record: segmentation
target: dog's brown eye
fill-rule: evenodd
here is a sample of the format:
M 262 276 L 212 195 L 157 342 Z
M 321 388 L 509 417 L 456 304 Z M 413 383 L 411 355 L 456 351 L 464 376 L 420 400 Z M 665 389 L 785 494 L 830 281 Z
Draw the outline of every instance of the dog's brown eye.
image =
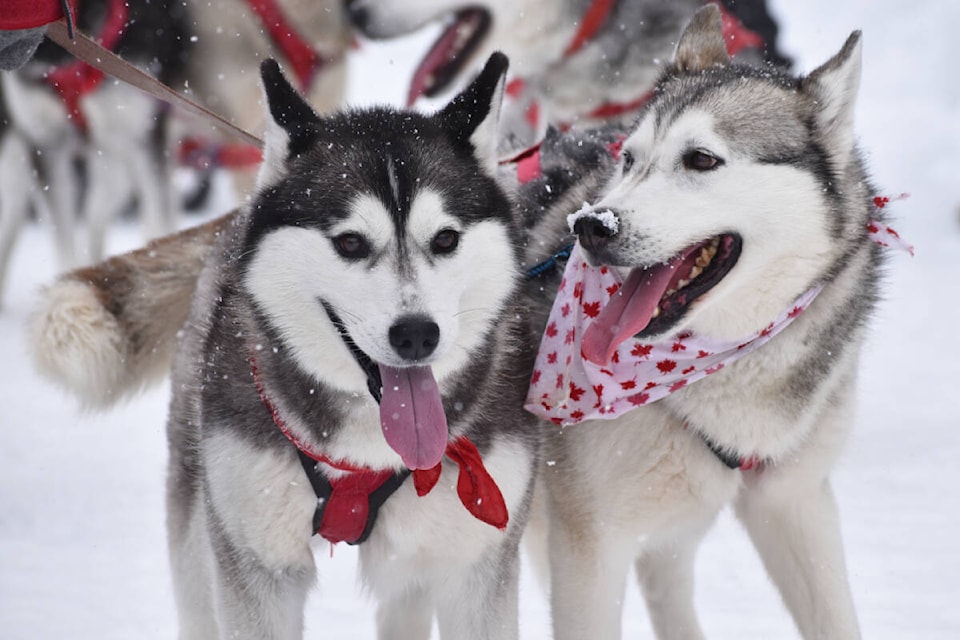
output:
M 370 247 L 367 241 L 362 235 L 354 233 L 344 233 L 333 238 L 334 247 L 341 256 L 351 259 L 361 259 L 367 257 L 370 253 Z
M 458 246 L 460 234 L 456 231 L 451 229 L 446 229 L 437 233 L 431 243 L 431 250 L 436 254 L 447 254 L 453 252 Z
M 721 165 L 723 161 L 705 152 L 698 150 L 693 150 L 684 154 L 682 161 L 685 168 L 689 170 L 700 171 L 709 171 L 716 168 Z

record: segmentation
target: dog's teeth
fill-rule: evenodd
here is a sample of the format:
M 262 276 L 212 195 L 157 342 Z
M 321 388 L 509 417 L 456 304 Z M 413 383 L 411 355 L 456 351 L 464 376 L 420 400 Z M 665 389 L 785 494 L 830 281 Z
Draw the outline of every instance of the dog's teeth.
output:
M 677 292 L 677 289 L 676 289 L 670 288 L 672 289 L 667 290 L 665 294 L 665 296 L 669 297 Z
M 715 252 L 710 252 L 707 248 L 703 248 L 700 253 L 695 263 L 697 267 L 703 268 L 707 266 L 710 262 Z
M 661 309 L 659 305 L 654 309 L 652 316 L 652 318 L 656 318 L 660 315 L 661 311 Z
M 702 267 L 700 267 L 698 262 L 698 266 L 696 266 L 691 270 L 690 275 L 690 280 L 692 280 L 701 275 L 702 271 L 703 271 Z
M 678 282 L 678 289 L 682 289 L 688 285 L 690 281 L 685 279 L 680 279 Z

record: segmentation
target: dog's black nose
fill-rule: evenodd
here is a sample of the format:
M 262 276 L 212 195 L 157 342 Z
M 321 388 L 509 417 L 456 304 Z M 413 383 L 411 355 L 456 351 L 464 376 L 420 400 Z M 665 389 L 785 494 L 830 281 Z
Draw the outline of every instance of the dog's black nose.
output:
M 581 245 L 588 251 L 595 252 L 603 248 L 614 234 L 603 222 L 596 218 L 588 216 L 585 216 L 578 219 L 574 225 L 573 229 L 574 233 L 578 235 Z
M 365 30 L 369 21 L 369 12 L 365 5 L 365 3 L 359 0 L 344 0 L 344 5 L 351 24 L 361 32 Z
M 439 343 L 440 331 L 439 326 L 428 318 L 420 316 L 411 316 L 400 320 L 389 329 L 389 340 L 391 345 L 400 356 L 406 360 L 417 361 L 427 357 L 433 353 Z

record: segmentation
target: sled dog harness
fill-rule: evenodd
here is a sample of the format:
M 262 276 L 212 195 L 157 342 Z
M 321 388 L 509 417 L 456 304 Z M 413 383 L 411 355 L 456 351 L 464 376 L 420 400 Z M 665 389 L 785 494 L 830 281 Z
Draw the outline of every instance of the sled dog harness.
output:
M 363 543 L 372 532 L 379 510 L 386 500 L 412 475 L 418 497 L 426 496 L 438 482 L 442 471 L 442 462 L 429 470 L 376 470 L 351 464 L 342 460 L 336 461 L 314 450 L 290 429 L 266 392 L 252 351 L 249 359 L 253 378 L 261 401 L 277 426 L 296 448 L 299 459 L 318 500 L 313 519 L 313 531 L 331 543 L 344 542 L 353 545 Z M 467 437 L 461 437 L 448 442 L 444 454 L 459 466 L 457 492 L 461 503 L 476 518 L 499 529 L 505 529 L 509 519 L 507 508 L 499 488 L 484 466 L 479 450 Z M 368 375 L 368 386 L 375 401 L 380 402 L 379 374 L 375 380 L 369 372 L 378 370 L 371 360 L 369 367 L 360 363 Z M 331 477 L 322 472 L 321 465 L 326 465 L 343 473 Z M 347 344 L 356 359 L 359 350 L 351 340 Z M 344 336 L 342 325 L 337 323 L 338 331 Z
M 615 0 L 593 0 L 585 13 L 573 38 L 563 52 L 562 59 L 568 58 L 578 52 L 595 37 L 616 6 Z M 733 56 L 746 48 L 762 48 L 765 44 L 763 38 L 743 25 L 738 18 L 729 12 L 719 0 L 710 0 L 704 4 L 715 4 L 721 12 L 723 33 L 729 55 Z M 607 102 L 579 117 L 588 120 L 601 120 L 613 118 L 631 113 L 643 106 L 652 97 L 652 92 L 647 91 L 636 99 L 621 103 Z M 524 115 L 525 120 L 535 131 L 540 123 L 540 107 L 538 102 L 532 99 L 527 106 Z M 522 78 L 515 78 L 506 85 L 506 94 L 516 100 L 522 97 L 527 88 L 527 81 Z M 573 124 L 568 122 L 559 125 L 562 130 L 568 128 Z
M 581 336 L 622 285 L 618 274 L 607 266 L 591 267 L 583 259 L 578 242 L 572 248 L 540 345 L 525 405 L 526 410 L 559 426 L 573 425 L 587 420 L 616 418 L 637 407 L 652 403 L 719 371 L 765 344 L 783 330 L 809 306 L 822 289 L 822 285 L 813 286 L 763 329 L 742 340 L 719 340 L 685 331 L 655 343 L 633 338 L 622 342 L 606 365 L 589 362 L 581 353 Z M 698 432 L 709 449 L 729 468 L 747 470 L 762 463 L 757 457 L 740 455 Z M 870 220 L 866 229 L 867 237 L 881 246 L 897 248 L 913 254 L 913 247 L 902 240 L 897 232 L 876 220 Z M 534 276 L 542 274 L 567 254 L 563 250 L 529 271 Z M 876 209 L 882 209 L 891 199 L 879 195 L 873 201 Z

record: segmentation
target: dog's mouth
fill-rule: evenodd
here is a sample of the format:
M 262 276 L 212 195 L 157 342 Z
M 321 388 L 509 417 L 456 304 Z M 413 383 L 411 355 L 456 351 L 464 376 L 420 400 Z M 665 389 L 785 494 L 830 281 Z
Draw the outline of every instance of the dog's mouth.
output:
M 434 43 L 415 71 L 408 94 L 407 106 L 411 106 L 420 96 L 433 97 L 444 91 L 458 75 L 489 31 L 491 20 L 490 14 L 482 8 L 466 8 L 455 13 L 450 20 L 440 36 Z
M 430 366 L 394 366 L 376 362 L 359 347 L 347 330 L 345 325 L 329 303 L 321 299 L 321 304 L 341 338 L 367 377 L 369 392 L 379 404 L 381 428 L 386 442 L 401 458 L 405 466 L 410 469 L 431 469 L 440 462 L 446 448 L 448 437 L 448 426 L 439 387 Z
M 610 361 L 619 345 L 631 337 L 643 338 L 663 334 L 680 321 L 694 302 L 720 283 L 738 261 L 742 248 L 742 239 L 738 234 L 726 233 L 692 245 L 671 260 L 648 268 L 633 268 L 620 288 L 584 333 L 581 347 L 584 358 L 596 364 L 605 365 Z

